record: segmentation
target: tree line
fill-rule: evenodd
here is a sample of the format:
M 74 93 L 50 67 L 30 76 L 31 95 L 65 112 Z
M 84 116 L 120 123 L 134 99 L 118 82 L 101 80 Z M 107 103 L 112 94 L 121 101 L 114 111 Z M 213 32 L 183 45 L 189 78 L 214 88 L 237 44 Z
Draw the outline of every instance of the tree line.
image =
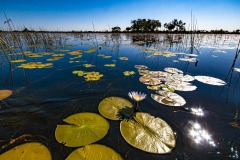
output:
M 131 22 L 131 26 L 126 28 L 125 30 L 128 32 L 154 32 L 159 31 L 159 30 L 162 26 L 161 22 L 159 20 L 149 19 L 139 19 L 135 20 L 132 20 Z M 185 23 L 181 20 L 180 20 L 175 19 L 170 22 L 163 25 L 166 30 L 171 31 L 185 31 L 185 27 L 186 23 Z M 116 27 L 112 27 L 112 32 L 120 32 L 121 30 L 122 29 L 118 26 L 114 26 Z

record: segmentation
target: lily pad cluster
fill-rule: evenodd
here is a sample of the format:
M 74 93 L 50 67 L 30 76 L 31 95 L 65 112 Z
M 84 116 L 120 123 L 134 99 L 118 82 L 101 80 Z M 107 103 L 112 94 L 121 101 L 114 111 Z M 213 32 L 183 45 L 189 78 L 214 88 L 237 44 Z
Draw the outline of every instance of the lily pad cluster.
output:
M 71 73 L 76 74 L 79 76 L 83 76 L 84 77 L 86 81 L 95 81 L 100 80 L 101 77 L 103 77 L 103 74 L 100 74 L 100 72 L 96 72 L 92 71 L 93 72 L 87 72 L 80 70 L 76 70 Z
M 142 65 L 135 65 L 135 68 L 138 69 L 140 76 L 139 81 L 147 85 L 147 88 L 151 90 L 155 90 L 157 94 L 152 94 L 151 97 L 156 101 L 162 104 L 168 105 L 171 106 L 182 106 L 186 103 L 184 99 L 179 95 L 175 93 L 173 93 L 175 90 L 180 91 L 193 91 L 197 89 L 197 86 L 193 85 L 191 82 L 195 80 L 195 79 L 203 83 L 209 84 L 212 85 L 223 85 L 227 84 L 223 81 L 219 79 L 213 77 L 205 76 L 193 76 L 186 74 L 184 75 L 183 71 L 179 70 L 180 69 L 168 67 L 164 68 L 164 71 L 153 71 L 147 70 L 147 66 L 145 67 L 138 67 Z
M 54 65 L 52 63 L 48 63 L 36 62 L 31 62 L 23 64 L 22 64 L 19 66 L 17 67 L 22 68 L 32 69 L 39 68 L 50 68 Z
M 159 118 L 156 118 L 147 113 L 139 112 L 134 112 L 132 104 L 127 100 L 123 98 L 119 97 L 110 97 L 103 99 L 100 103 L 98 107 L 100 114 L 106 118 L 113 120 L 121 120 L 120 127 L 120 131 L 124 139 L 131 145 L 143 151 L 152 153 L 161 154 L 165 154 L 170 152 L 176 145 L 176 140 L 173 131 L 169 125 L 163 120 Z M 125 116 L 129 116 L 128 119 L 123 119 L 117 114 L 125 114 Z
M 84 113 L 78 113 L 70 116 L 63 120 L 67 124 L 58 125 L 55 131 L 55 136 L 57 141 L 62 144 L 68 147 L 80 147 L 73 151 L 66 159 L 69 160 L 73 160 L 77 159 L 82 160 L 107 160 L 105 159 L 114 160 L 122 160 L 123 158 L 116 152 L 112 149 L 106 146 L 98 144 L 93 144 L 106 136 L 110 127 L 108 121 L 100 115 L 93 113 L 86 112 Z

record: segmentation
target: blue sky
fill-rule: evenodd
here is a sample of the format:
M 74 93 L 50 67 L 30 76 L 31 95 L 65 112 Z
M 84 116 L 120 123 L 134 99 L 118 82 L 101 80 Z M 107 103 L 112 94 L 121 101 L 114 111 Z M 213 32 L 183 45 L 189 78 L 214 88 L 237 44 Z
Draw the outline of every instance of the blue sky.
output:
M 4 13 L 5 12 L 17 28 L 24 27 L 36 29 L 42 28 L 49 30 L 69 31 L 73 30 L 80 31 L 93 30 L 93 23 L 96 30 L 103 31 L 115 26 L 121 26 L 122 30 L 131 25 L 130 21 L 139 18 L 154 19 L 159 20 L 162 24 L 167 23 L 175 19 L 181 20 L 186 23 L 186 28 L 189 28 L 191 20 L 191 10 L 197 22 L 198 29 L 204 29 L 209 30 L 216 29 L 233 30 L 240 29 L 240 14 L 239 12 L 240 0 L 65 0 L 1 0 L 0 11 L 0 27 L 6 28 Z

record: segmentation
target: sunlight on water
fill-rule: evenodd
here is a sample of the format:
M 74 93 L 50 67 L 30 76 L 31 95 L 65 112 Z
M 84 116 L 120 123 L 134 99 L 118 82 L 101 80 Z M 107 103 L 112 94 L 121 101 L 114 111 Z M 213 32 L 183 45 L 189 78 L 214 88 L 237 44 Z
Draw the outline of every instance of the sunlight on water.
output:
M 201 144 L 206 142 L 211 146 L 215 147 L 216 145 L 214 141 L 213 141 L 211 136 L 208 132 L 208 131 L 203 128 L 202 128 L 200 124 L 196 122 L 191 122 L 191 126 L 192 125 L 189 131 L 189 133 L 196 144 Z

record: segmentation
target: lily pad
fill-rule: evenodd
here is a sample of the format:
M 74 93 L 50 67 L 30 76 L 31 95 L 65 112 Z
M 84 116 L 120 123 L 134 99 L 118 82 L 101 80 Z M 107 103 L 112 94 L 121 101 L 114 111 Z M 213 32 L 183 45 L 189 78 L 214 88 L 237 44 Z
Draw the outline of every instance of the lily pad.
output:
M 120 60 L 128 60 L 128 57 L 119 57 Z
M 224 81 L 217 78 L 212 77 L 208 76 L 195 76 L 194 78 L 199 81 L 203 83 L 211 85 L 215 85 L 219 86 L 226 85 L 226 81 L 225 83 Z
M 24 59 L 20 59 L 16 60 L 12 60 L 11 62 L 13 63 L 17 63 L 26 62 L 26 60 Z
M 168 67 L 164 69 L 165 71 L 171 73 L 175 74 L 180 73 L 184 73 L 182 71 L 176 68 L 175 68 Z
M 63 120 L 65 122 L 69 124 L 65 125 L 58 125 L 55 131 L 55 136 L 57 141 L 69 147 L 77 147 L 82 146 L 93 143 L 101 139 L 107 134 L 109 127 L 109 123 L 104 118 L 97 114 L 93 113 L 89 113 L 85 112 L 87 113 L 80 113 L 70 116 Z
M 48 148 L 44 145 L 40 143 L 34 142 L 30 142 L 32 143 L 27 143 L 17 146 L 6 152 L 0 155 L 0 159 L 3 160 L 50 160 L 52 159 L 51 154 Z
M 130 76 L 136 73 L 133 71 L 125 71 L 123 72 L 124 76 Z
M 170 106 L 182 106 L 186 104 L 186 101 L 179 95 L 178 94 L 166 91 L 157 91 L 155 92 L 159 94 L 151 94 L 151 96 L 153 99 L 159 103 Z
M 120 109 L 125 108 L 123 107 L 127 107 L 132 108 L 133 106 L 131 102 L 126 99 L 119 97 L 110 97 L 103 99 L 99 104 L 98 109 L 101 115 L 105 117 L 106 118 L 113 120 L 119 120 L 119 117 L 117 115 Z
M 172 149 L 176 146 L 176 141 L 175 136 L 170 126 L 163 120 L 159 118 L 156 118 L 147 113 L 137 112 L 135 118 L 128 121 L 127 120 L 123 120 L 120 125 L 120 130 L 123 137 L 129 144 L 139 149 L 147 152 L 159 154 L 163 154 L 170 153 Z
M 116 152 L 112 149 L 106 146 L 98 144 L 90 144 L 92 145 L 87 145 L 83 147 L 77 149 L 72 152 L 66 159 L 67 160 L 122 160 L 123 158 Z
M 10 90 L 0 90 L 0 100 L 2 100 L 10 96 L 11 94 L 12 96 L 12 91 Z

